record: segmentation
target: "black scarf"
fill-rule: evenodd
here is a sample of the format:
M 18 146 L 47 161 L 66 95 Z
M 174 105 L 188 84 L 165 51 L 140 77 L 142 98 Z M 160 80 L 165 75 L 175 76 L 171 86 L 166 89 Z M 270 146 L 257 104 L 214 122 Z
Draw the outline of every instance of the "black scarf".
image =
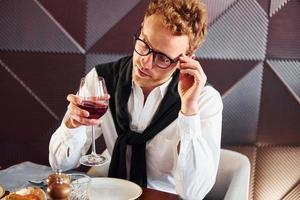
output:
M 173 78 L 168 87 L 166 94 L 162 100 L 149 126 L 145 129 L 143 133 L 138 133 L 130 130 L 130 119 L 127 107 L 127 103 L 131 92 L 132 84 L 132 57 L 125 57 L 116 62 L 103 65 L 96 66 L 96 69 L 99 76 L 103 76 L 105 79 L 108 91 L 111 97 L 109 102 L 112 115 L 118 136 L 114 146 L 111 162 L 109 169 L 109 177 L 113 177 L 125 179 L 127 178 L 126 162 L 126 149 L 128 144 L 132 146 L 131 164 L 130 175 L 130 180 L 144 187 L 147 186 L 146 161 L 146 154 L 145 150 L 147 141 L 153 138 L 157 134 L 171 123 L 177 118 L 180 109 L 181 103 L 177 88 L 179 76 L 179 72 L 177 71 L 173 74 Z

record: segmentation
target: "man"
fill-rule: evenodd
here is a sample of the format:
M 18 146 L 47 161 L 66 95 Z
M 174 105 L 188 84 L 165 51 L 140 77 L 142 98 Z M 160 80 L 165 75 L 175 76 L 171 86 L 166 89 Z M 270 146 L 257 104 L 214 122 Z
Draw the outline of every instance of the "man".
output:
M 86 78 L 99 75 L 104 77 L 111 97 L 108 111 L 101 119 L 101 132 L 104 136 L 108 152 L 111 158 L 108 175 L 113 177 L 126 178 L 143 186 L 155 189 L 178 194 L 185 199 L 203 199 L 213 186 L 216 176 L 220 153 L 221 126 L 222 116 L 222 101 L 220 95 L 214 88 L 206 84 L 206 76 L 201 67 L 199 62 L 195 60 L 194 53 L 203 41 L 207 27 L 207 19 L 205 6 L 199 0 L 155 0 L 150 2 L 140 30 L 136 35 L 133 56 L 126 57 L 112 63 L 99 65 L 90 71 Z M 50 142 L 50 163 L 53 168 L 59 168 L 65 170 L 78 166 L 80 157 L 86 153 L 91 143 L 90 138 L 86 132 L 86 126 L 100 124 L 100 119 L 87 119 L 88 112 L 79 108 L 80 97 L 73 95 L 68 95 L 69 107 L 62 124 L 53 135 Z

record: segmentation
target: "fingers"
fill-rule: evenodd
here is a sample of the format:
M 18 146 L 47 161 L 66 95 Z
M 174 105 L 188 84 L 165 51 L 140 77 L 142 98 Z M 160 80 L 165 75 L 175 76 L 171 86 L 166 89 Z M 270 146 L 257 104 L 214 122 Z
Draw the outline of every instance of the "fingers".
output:
M 110 95 L 108 94 L 104 94 L 101 98 L 101 100 L 109 100 L 110 99 Z
M 76 105 L 80 105 L 82 101 L 82 99 L 80 97 L 73 94 L 69 94 L 68 96 L 67 94 L 67 100 L 71 103 L 75 104 Z
M 202 82 L 200 81 L 203 80 L 203 79 L 197 70 L 191 69 L 183 69 L 179 71 L 181 72 L 180 73 L 184 75 L 186 74 L 190 75 L 194 77 L 194 81 L 198 82 Z
M 81 104 L 82 100 L 80 97 L 72 94 L 70 94 L 67 96 L 67 100 L 71 103 L 69 103 L 67 112 L 70 122 L 71 123 L 73 128 L 78 127 L 82 125 L 88 126 L 92 125 L 96 125 L 100 123 L 100 119 L 88 119 L 89 115 L 89 112 L 85 110 L 80 108 L 79 105 Z M 110 98 L 109 95 L 107 95 L 100 99 L 103 100 L 107 100 Z
M 180 70 L 186 68 L 195 69 L 199 71 L 200 72 L 202 71 L 199 69 L 202 69 L 199 62 L 191 57 L 189 57 L 185 55 L 184 55 L 179 58 L 180 60 L 180 64 L 179 68 Z
M 71 120 L 72 124 L 76 124 L 77 126 L 79 125 L 83 125 L 87 126 L 100 124 L 101 120 L 99 119 L 87 119 L 89 118 L 82 117 L 78 115 L 69 115 L 69 116 Z
M 89 112 L 85 110 L 78 107 L 78 105 L 80 105 L 82 101 L 82 99 L 78 96 L 71 94 L 70 94 L 67 96 L 67 100 L 70 102 L 68 106 L 68 111 L 70 115 L 77 115 L 83 117 L 87 117 L 89 116 Z
M 180 64 L 179 68 L 181 73 L 188 74 L 192 75 L 193 76 L 198 79 L 202 77 L 203 80 L 206 81 L 206 76 L 200 64 L 197 60 L 193 59 L 194 55 L 190 57 L 184 55 L 180 57 Z M 196 71 L 194 72 L 190 71 L 192 70 Z M 189 69 L 191 70 L 188 70 Z M 197 72 L 199 73 L 196 73 Z
M 71 102 L 68 106 L 68 110 L 70 115 L 77 115 L 81 117 L 87 117 L 85 118 L 89 117 L 89 112 L 83 109 L 79 108 L 77 104 L 76 105 L 72 103 Z

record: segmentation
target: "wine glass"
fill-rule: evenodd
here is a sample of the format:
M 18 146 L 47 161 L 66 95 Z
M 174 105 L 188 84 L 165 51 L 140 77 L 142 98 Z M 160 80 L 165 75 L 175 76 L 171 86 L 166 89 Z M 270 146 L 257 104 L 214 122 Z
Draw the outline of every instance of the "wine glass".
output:
M 98 119 L 103 116 L 106 112 L 108 108 L 108 100 L 104 98 L 106 94 L 107 96 L 107 91 L 104 78 L 99 76 L 94 76 L 96 77 L 82 78 L 81 80 L 78 94 L 82 99 L 81 103 L 79 107 L 89 112 L 88 119 Z M 82 165 L 89 166 L 97 166 L 101 165 L 107 161 L 107 158 L 103 156 L 96 153 L 95 142 L 95 129 L 92 125 L 92 147 L 91 154 L 85 155 L 81 157 L 79 161 Z

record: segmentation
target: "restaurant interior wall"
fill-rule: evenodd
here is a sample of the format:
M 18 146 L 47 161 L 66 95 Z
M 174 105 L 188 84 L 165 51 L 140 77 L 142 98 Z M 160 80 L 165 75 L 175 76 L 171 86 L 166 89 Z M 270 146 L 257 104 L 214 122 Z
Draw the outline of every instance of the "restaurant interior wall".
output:
M 208 77 L 209 83 L 219 90 L 224 101 L 222 147 L 234 150 L 247 155 L 251 163 L 250 199 L 260 200 L 271 199 L 299 199 L 300 191 L 300 41 L 300 0 L 206 0 L 209 16 L 209 28 L 205 44 L 195 53 Z M 0 80 L 1 102 L 0 166 L 4 168 L 26 160 L 48 165 L 48 145 L 51 135 L 60 123 L 67 106 L 66 94 L 76 92 L 80 78 L 96 64 L 111 61 L 133 52 L 133 36 L 140 26 L 148 0 L 126 0 L 118 1 L 100 0 L 62 0 L 58 1 L 44 0 L 1 0 L 0 5 Z M 104 149 L 103 137 L 97 147 Z

